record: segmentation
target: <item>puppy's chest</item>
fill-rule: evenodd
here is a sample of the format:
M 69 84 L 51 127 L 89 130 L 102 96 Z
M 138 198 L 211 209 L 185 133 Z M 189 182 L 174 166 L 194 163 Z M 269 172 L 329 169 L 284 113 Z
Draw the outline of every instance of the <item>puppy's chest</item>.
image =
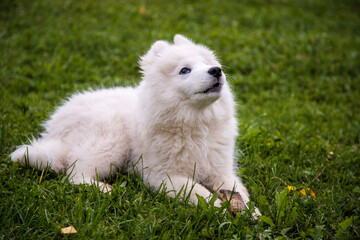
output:
M 208 165 L 214 155 L 216 155 L 215 150 L 217 145 L 216 140 L 213 136 L 211 129 L 205 128 L 203 129 L 181 129 L 177 131 L 169 131 L 163 132 L 161 137 L 164 141 L 160 150 L 158 153 L 162 156 L 163 160 L 176 162 L 176 164 L 180 164 L 188 166 L 193 168 L 195 163 L 200 167 L 200 165 Z

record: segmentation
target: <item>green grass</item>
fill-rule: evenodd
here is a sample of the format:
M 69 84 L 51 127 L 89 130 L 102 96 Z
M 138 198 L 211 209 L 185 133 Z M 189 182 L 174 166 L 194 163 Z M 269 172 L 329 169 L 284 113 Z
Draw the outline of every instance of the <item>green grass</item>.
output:
M 360 143 L 360 3 L 354 0 L 338 1 L 283 0 L 263 1 L 171 1 L 125 1 L 119 0 L 86 1 L 5 0 L 0 2 L 0 182 L 0 239 L 118 238 L 187 239 L 301 238 L 320 239 L 358 239 L 360 235 Z M 194 206 L 169 198 L 162 192 L 150 189 L 143 185 L 136 175 L 119 174 L 109 180 L 115 187 L 113 194 L 103 196 L 95 186 L 71 185 L 65 175 L 58 175 L 48 171 L 42 172 L 12 163 L 8 156 L 16 147 L 42 132 L 41 124 L 62 100 L 74 92 L 94 88 L 135 85 L 141 80 L 137 60 L 156 39 L 172 40 L 174 33 L 181 33 L 214 49 L 222 62 L 238 102 L 239 136 L 237 140 L 237 158 L 240 167 L 239 172 L 250 192 L 253 203 L 265 214 L 261 221 L 254 221 L 247 211 L 234 217 L 204 203 Z M 77 229 L 78 234 L 62 235 L 60 229 L 72 225 Z M 310 188 L 316 193 L 316 199 L 310 195 L 302 196 L 300 190 Z M 286 186 L 296 186 L 296 191 L 287 191 Z M 147 11 L 141 13 L 141 6 Z

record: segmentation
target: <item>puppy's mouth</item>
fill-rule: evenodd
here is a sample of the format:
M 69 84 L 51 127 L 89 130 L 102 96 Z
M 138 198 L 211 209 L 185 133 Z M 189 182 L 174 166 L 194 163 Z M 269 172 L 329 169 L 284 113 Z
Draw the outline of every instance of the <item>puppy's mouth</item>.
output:
M 221 91 L 222 87 L 223 84 L 219 82 L 216 82 L 216 83 L 204 91 L 198 92 L 195 94 L 200 94 L 200 93 L 204 94 L 213 93 L 219 93 Z

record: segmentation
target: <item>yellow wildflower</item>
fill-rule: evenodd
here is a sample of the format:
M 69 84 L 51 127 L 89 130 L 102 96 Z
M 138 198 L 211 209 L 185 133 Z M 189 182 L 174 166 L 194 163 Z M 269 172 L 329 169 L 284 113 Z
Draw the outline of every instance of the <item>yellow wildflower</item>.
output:
M 289 192 L 297 190 L 296 189 L 296 187 L 294 186 L 287 186 L 286 188 L 290 191 Z
M 308 189 L 304 189 L 300 190 L 300 194 L 303 196 L 306 196 L 307 191 L 312 197 L 316 198 L 316 194 L 315 193 L 311 188 L 306 188 Z
M 306 192 L 305 189 L 301 189 L 303 190 L 300 190 L 300 194 L 303 196 L 306 196 Z
M 316 196 L 315 192 L 311 189 L 310 190 L 310 195 L 315 198 L 316 198 Z

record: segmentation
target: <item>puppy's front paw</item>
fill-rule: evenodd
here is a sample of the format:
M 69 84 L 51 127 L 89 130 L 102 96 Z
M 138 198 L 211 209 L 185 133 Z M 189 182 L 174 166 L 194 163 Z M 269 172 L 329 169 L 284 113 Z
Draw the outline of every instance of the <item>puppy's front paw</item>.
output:
M 230 200 L 230 207 L 234 215 L 235 214 L 243 210 L 249 209 L 248 208 L 243 200 L 241 196 L 238 192 L 233 192 L 229 190 L 220 189 L 220 199 L 225 202 Z

